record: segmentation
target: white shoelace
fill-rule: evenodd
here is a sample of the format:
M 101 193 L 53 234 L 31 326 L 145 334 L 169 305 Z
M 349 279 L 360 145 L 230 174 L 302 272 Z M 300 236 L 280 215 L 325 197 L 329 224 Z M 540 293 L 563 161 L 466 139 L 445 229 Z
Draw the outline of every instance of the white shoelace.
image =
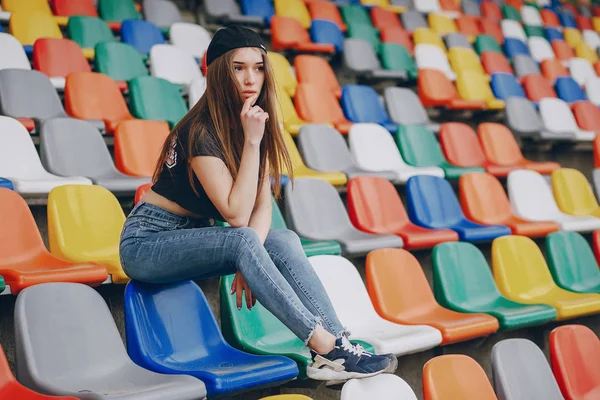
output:
M 360 344 L 352 344 L 346 337 L 342 337 L 342 348 L 347 351 L 355 355 L 360 356 L 365 355 L 369 355 Z

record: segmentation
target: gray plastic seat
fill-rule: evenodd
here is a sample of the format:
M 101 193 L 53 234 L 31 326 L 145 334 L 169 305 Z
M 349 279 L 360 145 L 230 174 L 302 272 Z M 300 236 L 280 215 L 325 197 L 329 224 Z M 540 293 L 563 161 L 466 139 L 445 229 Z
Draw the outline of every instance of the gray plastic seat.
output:
M 543 122 L 534 105 L 528 99 L 517 97 L 510 97 L 505 100 L 505 107 L 507 123 L 509 127 L 514 133 L 523 137 L 538 137 L 544 128 Z
M 117 194 L 133 194 L 143 184 L 150 182 L 150 178 L 143 178 L 126 175 L 116 169 L 102 135 L 93 125 L 86 121 L 67 118 L 55 118 L 46 120 L 41 124 L 40 133 L 40 150 L 42 162 L 45 168 L 50 172 L 60 176 L 84 176 L 92 180 L 94 184 L 101 186 Z
M 518 54 L 513 59 L 513 68 L 518 78 L 521 78 L 527 75 L 532 74 L 538 75 L 541 74 L 538 64 L 534 61 L 532 57 L 522 54 Z
M 204 0 L 205 15 L 209 21 L 217 22 L 230 23 L 248 24 L 250 25 L 261 26 L 265 25 L 265 18 L 257 16 L 245 15 L 241 13 L 239 4 L 234 0 Z
M 354 256 L 363 255 L 374 249 L 386 247 L 403 247 L 403 242 L 400 237 L 393 235 L 379 235 L 366 233 L 358 230 L 352 225 L 340 196 L 334 187 L 324 180 L 309 178 L 297 178 L 293 185 L 285 185 L 285 202 L 287 214 L 287 221 L 290 227 L 302 237 L 321 240 L 334 240 L 341 243 L 343 254 Z
M 407 9 L 411 9 L 414 8 L 413 1 L 411 0 L 391 0 L 389 1 L 392 6 L 397 6 L 406 7 Z
M 193 377 L 185 375 L 167 375 L 151 372 L 135 364 L 129 357 L 108 306 L 98 292 L 87 285 L 61 282 L 35 285 L 22 291 L 16 301 L 14 314 L 17 374 L 19 381 L 30 388 L 46 394 L 71 396 L 81 399 L 176 400 L 203 399 L 206 395 L 206 390 L 203 382 Z
M 298 142 L 298 146 L 302 154 L 302 158 L 309 167 L 321 172 L 342 171 L 350 178 L 363 175 L 375 176 L 379 176 L 392 181 L 396 179 L 396 175 L 393 171 L 385 172 L 367 171 L 360 168 L 356 165 L 348 147 L 342 135 L 333 128 L 326 125 L 318 124 L 309 124 L 302 126 L 297 137 Z
M 169 0 L 144 0 L 142 8 L 145 20 L 150 22 L 160 28 L 163 32 L 168 31 L 169 27 L 174 23 L 183 21 L 182 16 L 176 4 Z
M 463 13 L 465 14 L 475 16 L 481 16 L 481 13 L 480 8 L 477 2 L 473 0 L 464 0 L 461 2 Z
M 495 390 L 499 400 L 522 400 L 529 399 L 564 400 L 547 360 L 539 347 L 528 339 L 506 339 L 495 344 L 492 349 L 492 365 Z
M 344 66 L 351 74 L 376 79 L 407 79 L 407 75 L 406 71 L 396 70 L 384 70 L 371 44 L 361 39 L 354 39 L 350 38 L 344 40 L 342 53 Z
M 597 197 L 600 198 L 600 168 L 597 168 L 593 170 L 593 180 L 595 191 Z
M 428 24 L 423 14 L 418 11 L 414 10 L 408 10 L 400 14 L 400 17 L 402 25 L 408 33 L 413 33 L 415 29 L 420 28 L 428 28 Z
M 384 97 L 387 110 L 392 121 L 400 125 L 425 125 L 430 129 L 436 132 L 439 131 L 439 124 L 431 122 L 425 109 L 416 93 L 412 90 L 406 88 L 394 87 L 386 87 L 384 90 Z
M 447 49 L 456 48 L 467 48 L 473 50 L 473 48 L 466 37 L 460 33 L 450 33 L 445 35 L 443 39 Z

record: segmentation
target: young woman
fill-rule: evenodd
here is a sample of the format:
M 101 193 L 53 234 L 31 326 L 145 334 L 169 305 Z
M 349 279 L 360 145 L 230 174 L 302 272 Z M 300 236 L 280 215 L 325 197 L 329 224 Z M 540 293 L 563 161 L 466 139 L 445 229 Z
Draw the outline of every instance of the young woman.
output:
M 309 378 L 339 382 L 352 378 L 366 377 L 395 370 L 398 361 L 394 355 L 373 355 L 348 340 L 348 333 L 341 324 L 323 287 L 304 253 L 298 237 L 294 232 L 284 229 L 271 230 L 271 195 L 279 196 L 282 172 L 292 170 L 277 118 L 275 83 L 265 48 L 258 34 L 245 28 L 232 26 L 216 32 L 207 50 L 207 85 L 205 93 L 198 102 L 173 129 L 165 142 L 153 179 L 153 186 L 128 216 L 121 236 L 120 253 L 123 268 L 131 279 L 152 283 L 166 283 L 189 279 L 198 280 L 231 274 L 235 274 L 231 292 L 236 294 L 238 310 L 242 308 L 243 296 L 247 308 L 251 309 L 257 300 L 280 320 L 310 348 L 313 360 L 307 371 Z M 214 227 L 215 219 L 227 222 L 231 227 Z

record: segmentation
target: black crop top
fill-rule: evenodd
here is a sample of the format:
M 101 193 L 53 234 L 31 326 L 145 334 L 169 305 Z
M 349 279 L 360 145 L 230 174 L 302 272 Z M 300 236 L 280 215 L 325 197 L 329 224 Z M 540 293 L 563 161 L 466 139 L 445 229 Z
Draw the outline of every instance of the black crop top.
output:
M 184 125 L 179 130 L 176 137 L 171 144 L 169 155 L 156 181 L 152 187 L 153 191 L 176 203 L 187 210 L 206 218 L 213 218 L 221 221 L 225 221 L 204 190 L 196 175 L 192 173 L 195 187 L 199 195 L 197 196 L 189 182 L 187 167 L 189 160 L 196 156 L 214 156 L 225 160 L 217 138 L 213 130 L 209 126 L 197 145 L 192 150 L 191 157 L 187 157 L 189 132 L 189 126 Z

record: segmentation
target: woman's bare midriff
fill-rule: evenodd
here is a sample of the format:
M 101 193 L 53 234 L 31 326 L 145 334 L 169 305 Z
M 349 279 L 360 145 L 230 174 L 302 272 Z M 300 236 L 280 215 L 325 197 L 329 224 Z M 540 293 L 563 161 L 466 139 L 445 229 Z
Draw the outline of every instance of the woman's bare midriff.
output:
M 201 218 L 203 217 L 190 211 L 182 207 L 176 203 L 155 192 L 150 189 L 143 197 L 141 200 L 147 203 L 152 204 L 175 214 L 183 216 L 187 216 L 195 218 Z

